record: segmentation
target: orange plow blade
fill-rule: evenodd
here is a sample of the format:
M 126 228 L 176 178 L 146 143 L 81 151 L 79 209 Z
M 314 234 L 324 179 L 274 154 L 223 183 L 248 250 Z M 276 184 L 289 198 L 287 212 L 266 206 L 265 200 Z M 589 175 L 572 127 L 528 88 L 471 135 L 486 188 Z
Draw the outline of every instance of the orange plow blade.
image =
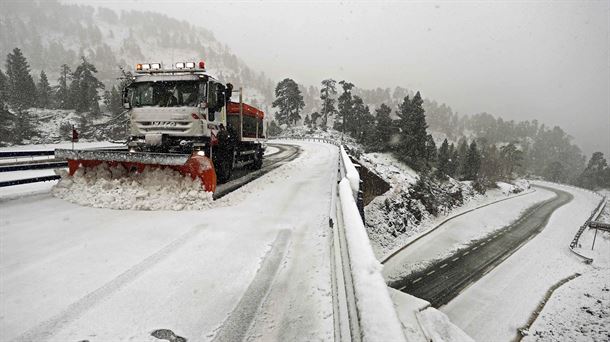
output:
M 169 168 L 177 171 L 184 176 L 188 176 L 194 179 L 199 179 L 205 191 L 211 192 L 215 192 L 217 180 L 213 163 L 207 156 L 194 153 L 192 155 L 184 154 L 151 153 L 145 152 L 110 151 L 94 150 L 79 150 L 55 149 L 55 158 L 68 161 L 69 175 L 73 176 L 76 171 L 80 168 L 92 168 L 104 163 L 111 167 L 116 167 L 120 165 L 127 170 L 134 172 L 142 173 L 145 168 Z

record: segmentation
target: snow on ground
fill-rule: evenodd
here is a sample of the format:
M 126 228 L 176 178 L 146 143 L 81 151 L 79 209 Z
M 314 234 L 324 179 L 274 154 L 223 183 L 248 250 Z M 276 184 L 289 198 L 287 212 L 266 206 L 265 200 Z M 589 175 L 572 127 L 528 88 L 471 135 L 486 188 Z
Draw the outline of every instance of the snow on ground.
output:
M 579 253 L 594 259 L 593 263 L 588 267 L 583 275 L 567 283 L 556 289 L 538 317 L 529 330 L 529 335 L 523 341 L 548 340 L 577 340 L 606 341 L 610 340 L 610 233 L 599 231 L 595 242 L 594 250 L 591 250 L 593 239 L 595 233 L 593 229 L 586 229 L 581 236 L 579 243 L 582 248 L 575 248 Z M 610 223 L 610 207 L 608 203 L 597 220 Z
M 484 204 L 490 203 L 529 189 L 529 183 L 524 180 L 517 180 L 513 184 L 499 183 L 497 189 L 489 189 L 483 195 L 476 192 L 468 181 L 460 182 L 451 178 L 442 183 L 429 180 L 415 193 L 410 190 L 420 178 L 417 172 L 388 153 L 368 153 L 361 155 L 360 160 L 368 169 L 374 171 L 390 184 L 391 188 L 388 192 L 376 198 L 365 207 L 365 214 L 368 233 L 377 257 L 381 260 L 413 239 L 431 229 L 449 217 Z
M 528 331 L 528 335 L 521 340 L 525 342 L 543 340 L 564 341 L 592 341 L 601 342 L 610 340 L 610 280 L 608 274 L 610 270 L 606 267 L 591 270 L 556 289 L 542 311 Z M 610 248 L 610 244 L 605 243 L 606 252 Z
M 457 325 L 476 340 L 483 341 L 505 341 L 515 339 L 518 335 L 518 330 L 526 325 L 529 318 L 549 289 L 561 280 L 578 272 L 583 274 L 595 270 L 594 266 L 585 265 L 582 260 L 572 253 L 568 247 L 575 233 L 588 217 L 600 200 L 599 196 L 589 191 L 550 183 L 541 182 L 541 184 L 569 192 L 574 196 L 573 200 L 555 211 L 544 230 L 477 282 L 465 290 L 457 297 L 440 309 Z M 603 272 L 606 284 L 610 272 Z
M 388 281 L 400 279 L 415 271 L 423 269 L 434 261 L 448 256 L 458 249 L 467 245 L 471 241 L 487 235 L 510 224 L 519 218 L 525 210 L 536 204 L 551 198 L 555 196 L 553 192 L 538 188 L 533 192 L 503 201 L 478 209 L 449 221 L 432 232 L 421 238 L 387 261 L 384 265 L 384 276 Z
M 62 171 L 62 179 L 53 189 L 53 195 L 76 204 L 93 207 L 125 210 L 129 209 L 138 210 L 201 210 L 210 206 L 213 199 L 213 193 L 205 191 L 199 178 L 192 179 L 191 177 L 182 175 L 177 171 L 170 169 L 152 168 L 145 168 L 142 173 L 129 172 L 121 166 L 111 168 L 105 163 L 92 168 L 79 168 L 73 176 L 68 176 L 66 171 Z
M 333 336 L 333 311 L 331 294 L 328 217 L 332 187 L 336 185 L 329 176 L 336 171 L 338 149 L 332 145 L 313 143 L 299 143 L 304 150 L 300 157 L 248 184 L 218 201 L 219 205 L 202 211 L 145 211 L 100 209 L 80 206 L 54 197 L 49 192 L 10 199 L 2 198 L 0 222 L 0 340 L 23 339 L 41 341 L 115 341 L 124 340 L 159 341 L 149 334 L 156 329 L 169 329 L 191 341 L 211 340 L 246 291 L 279 232 L 288 230 L 292 231 L 285 256 L 277 273 L 269 279 L 271 286 L 247 335 L 248 340 L 330 340 Z

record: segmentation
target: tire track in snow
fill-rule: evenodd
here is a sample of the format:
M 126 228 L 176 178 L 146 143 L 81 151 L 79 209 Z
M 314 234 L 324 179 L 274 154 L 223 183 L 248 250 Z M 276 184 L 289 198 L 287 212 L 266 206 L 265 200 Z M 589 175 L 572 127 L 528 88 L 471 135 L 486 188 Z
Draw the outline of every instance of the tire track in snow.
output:
M 204 230 L 204 225 L 199 225 L 192 228 L 175 240 L 158 251 L 124 272 L 112 280 L 96 290 L 88 294 L 79 300 L 71 304 L 65 309 L 58 314 L 30 329 L 11 341 L 39 341 L 48 339 L 63 327 L 69 324 L 77 319 L 93 307 L 137 278 L 143 273 L 166 258 L 183 245 L 187 243 Z
M 237 305 L 226 320 L 222 324 L 218 332 L 212 341 L 242 341 L 254 319 L 259 308 L 263 300 L 266 296 L 283 259 L 291 236 L 292 230 L 280 230 L 273 244 L 272 249 L 268 252 L 254 278 L 245 292 Z

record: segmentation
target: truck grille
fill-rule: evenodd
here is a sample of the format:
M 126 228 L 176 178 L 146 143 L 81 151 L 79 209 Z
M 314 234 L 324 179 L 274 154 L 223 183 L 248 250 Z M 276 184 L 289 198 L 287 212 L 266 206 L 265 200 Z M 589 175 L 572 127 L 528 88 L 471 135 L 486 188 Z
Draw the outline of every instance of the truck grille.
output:
M 193 121 L 138 121 L 137 126 L 140 131 L 144 133 L 159 133 L 161 132 L 182 133 L 186 132 L 191 129 Z

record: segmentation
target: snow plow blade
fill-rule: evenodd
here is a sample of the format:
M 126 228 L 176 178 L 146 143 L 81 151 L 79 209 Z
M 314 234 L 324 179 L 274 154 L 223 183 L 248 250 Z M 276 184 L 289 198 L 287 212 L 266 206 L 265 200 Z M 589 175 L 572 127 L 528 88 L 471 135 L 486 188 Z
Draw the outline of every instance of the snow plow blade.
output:
M 192 179 L 199 178 L 204 189 L 209 192 L 215 192 L 217 183 L 215 170 L 212 162 L 207 156 L 194 153 L 192 155 L 186 154 L 153 153 L 147 152 L 112 151 L 94 150 L 81 150 L 55 149 L 55 159 L 62 159 L 68 161 L 69 174 L 71 177 L 80 167 L 89 168 L 105 163 L 111 167 L 122 166 L 127 170 L 142 173 L 146 167 L 153 168 L 169 168 L 177 171 L 185 176 L 190 176 Z

